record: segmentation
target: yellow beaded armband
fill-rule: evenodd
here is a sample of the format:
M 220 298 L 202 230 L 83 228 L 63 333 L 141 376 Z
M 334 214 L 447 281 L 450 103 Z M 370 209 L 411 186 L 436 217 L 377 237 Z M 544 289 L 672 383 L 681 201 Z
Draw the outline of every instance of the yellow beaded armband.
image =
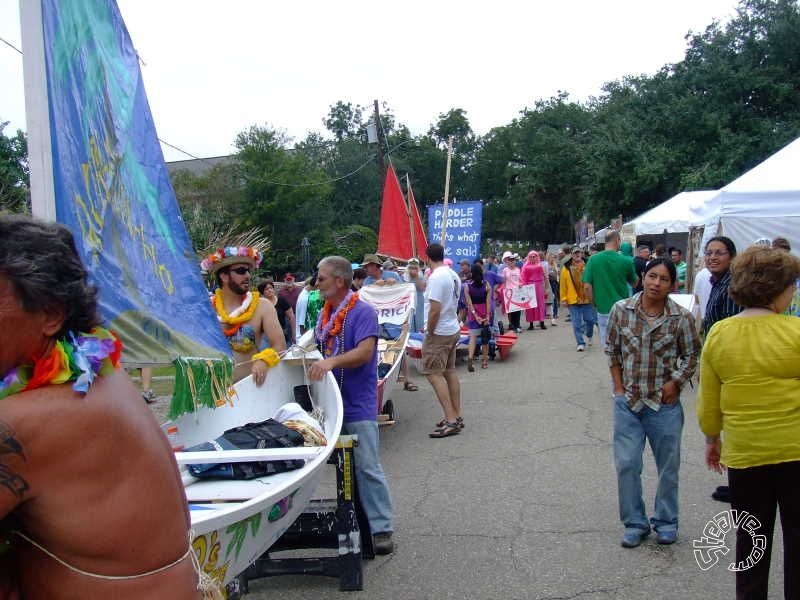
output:
M 260 360 L 264 362 L 269 368 L 276 366 L 280 361 L 280 357 L 274 349 L 270 348 L 266 348 L 266 349 L 252 356 L 252 361 Z

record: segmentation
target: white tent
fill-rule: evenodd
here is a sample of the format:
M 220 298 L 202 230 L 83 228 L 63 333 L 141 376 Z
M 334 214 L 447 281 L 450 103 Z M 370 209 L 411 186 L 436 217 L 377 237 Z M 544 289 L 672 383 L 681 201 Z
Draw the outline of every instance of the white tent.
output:
M 704 227 L 701 249 L 707 240 L 715 235 L 725 235 L 733 240 L 738 250 L 744 249 L 761 237 L 772 239 L 780 235 L 789 240 L 794 254 L 800 250 L 800 137 L 720 190 L 718 194 L 706 203 L 704 211 L 690 224 L 694 227 Z
M 635 236 L 651 234 L 660 234 L 666 230 L 671 233 L 688 233 L 690 223 L 705 215 L 705 203 L 718 194 L 718 190 L 682 192 L 626 223 L 623 227 L 624 232 Z

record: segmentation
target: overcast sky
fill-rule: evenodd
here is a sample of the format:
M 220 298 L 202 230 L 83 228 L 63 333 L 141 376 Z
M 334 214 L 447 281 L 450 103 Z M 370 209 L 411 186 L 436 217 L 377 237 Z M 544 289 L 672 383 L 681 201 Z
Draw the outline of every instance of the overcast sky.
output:
M 147 92 L 160 138 L 199 157 L 230 154 L 236 134 L 255 123 L 281 128 L 298 141 L 309 131 L 324 131 L 322 120 L 336 100 L 371 106 L 374 99 L 388 103 L 398 120 L 417 134 L 425 133 L 439 114 L 463 107 L 475 133 L 483 134 L 516 118 L 521 110 L 564 89 L 574 101 L 598 95 L 602 84 L 632 74 L 654 74 L 660 67 L 683 59 L 688 31 L 701 32 L 715 19 L 726 21 L 733 17 L 738 3 L 732 0 L 536 0 L 476 2 L 441 0 L 408 0 L 404 2 L 239 0 L 117 0 L 140 59 Z M 0 42 L 0 121 L 11 121 L 4 134 L 25 128 L 21 55 Z M 0 0 L 0 37 L 21 49 L 18 0 Z M 165 147 L 166 160 L 181 160 L 189 157 Z

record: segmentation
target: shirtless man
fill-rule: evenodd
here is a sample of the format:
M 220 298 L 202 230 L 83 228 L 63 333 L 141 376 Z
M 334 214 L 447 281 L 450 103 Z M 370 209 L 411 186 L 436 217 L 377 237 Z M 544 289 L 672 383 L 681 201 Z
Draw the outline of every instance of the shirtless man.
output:
M 234 381 L 238 381 L 251 374 L 257 386 L 264 384 L 268 368 L 264 361 L 251 359 L 261 349 L 262 338 L 265 334 L 270 347 L 280 353 L 286 349 L 285 339 L 274 306 L 256 292 L 250 292 L 251 274 L 260 263 L 261 259 L 260 253 L 252 247 L 226 247 L 205 258 L 200 267 L 214 275 L 218 288 L 211 300 L 234 355 Z
M 0 216 L 0 533 L 0 598 L 48 599 L 89 598 L 139 599 L 144 598 L 199 599 L 198 580 L 192 563 L 188 537 L 190 523 L 185 495 L 170 446 L 149 409 L 119 364 L 121 347 L 113 334 L 100 325 L 95 289 L 89 285 L 70 232 L 58 224 L 41 224 L 23 216 Z M 90 357 L 89 363 L 64 360 L 65 355 Z

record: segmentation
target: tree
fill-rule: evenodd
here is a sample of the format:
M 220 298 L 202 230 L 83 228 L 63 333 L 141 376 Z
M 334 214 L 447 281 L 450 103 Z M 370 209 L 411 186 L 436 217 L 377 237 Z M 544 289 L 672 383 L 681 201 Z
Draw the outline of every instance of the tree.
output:
M 324 233 L 332 218 L 329 201 L 331 183 L 319 165 L 313 164 L 303 152 L 290 152 L 287 147 L 291 141 L 283 132 L 266 127 L 253 126 L 236 137 L 235 145 L 238 149 L 237 159 L 240 166 L 239 174 L 244 184 L 244 201 L 236 207 L 232 217 L 244 227 L 261 227 L 271 240 L 271 263 L 279 265 L 290 264 L 297 261 L 303 238 L 308 238 L 314 246 L 324 241 Z
M 27 140 L 23 132 L 18 130 L 13 137 L 7 137 L 3 132 L 9 122 L 0 122 L 0 209 L 16 212 L 30 212 L 29 191 L 29 173 L 27 161 Z

